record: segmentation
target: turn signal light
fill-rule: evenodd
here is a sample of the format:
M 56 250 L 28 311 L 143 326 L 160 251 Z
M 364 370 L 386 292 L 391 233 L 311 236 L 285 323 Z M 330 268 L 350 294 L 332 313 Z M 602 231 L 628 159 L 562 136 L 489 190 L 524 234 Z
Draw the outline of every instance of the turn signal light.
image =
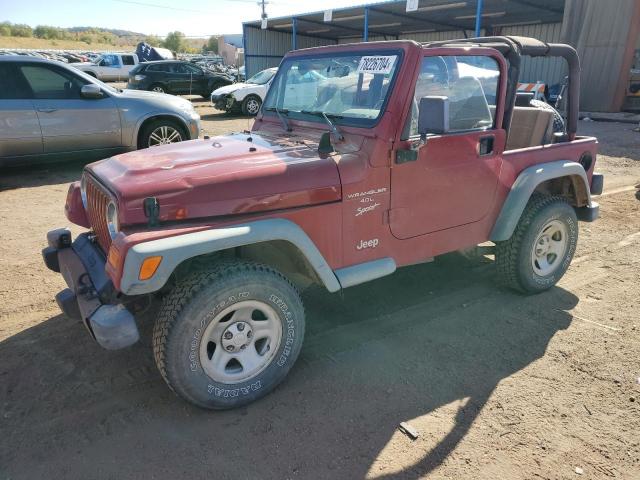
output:
M 156 272 L 162 260 L 162 256 L 152 256 L 146 258 L 142 263 L 139 273 L 139 280 L 147 280 L 151 278 Z

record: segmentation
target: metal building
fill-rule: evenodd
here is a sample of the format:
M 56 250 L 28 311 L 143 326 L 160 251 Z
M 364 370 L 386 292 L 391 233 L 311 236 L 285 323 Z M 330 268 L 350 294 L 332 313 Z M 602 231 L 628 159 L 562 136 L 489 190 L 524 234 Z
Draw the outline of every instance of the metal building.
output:
M 510 35 L 529 36 L 548 42 L 565 42 L 575 45 L 584 61 L 581 101 L 582 109 L 598 111 L 619 111 L 624 103 L 634 51 L 640 32 L 640 0 L 419 0 L 417 10 L 407 12 L 407 0 L 395 0 L 365 5 L 268 19 L 265 26 L 260 19 L 243 23 L 243 33 L 246 71 L 248 76 L 268 67 L 277 66 L 289 50 L 346 43 L 396 39 L 410 39 L 421 42 L 489 35 Z M 562 59 L 528 59 L 524 61 L 521 77 L 522 82 L 543 82 L 549 85 L 561 82 L 565 75 L 565 66 Z M 606 69 L 599 68 L 598 64 L 611 67 Z

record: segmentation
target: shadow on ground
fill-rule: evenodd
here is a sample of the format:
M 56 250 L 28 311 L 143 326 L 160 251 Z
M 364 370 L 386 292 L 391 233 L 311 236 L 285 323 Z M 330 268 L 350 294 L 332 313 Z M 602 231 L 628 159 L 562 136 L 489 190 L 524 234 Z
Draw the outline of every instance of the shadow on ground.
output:
M 0 191 L 65 183 L 79 180 L 83 167 L 90 162 L 78 160 L 69 162 L 52 162 L 38 163 L 36 162 L 32 165 L 0 169 Z
M 151 313 L 144 322 L 142 343 L 122 352 L 107 352 L 92 344 L 81 326 L 59 315 L 0 343 L 0 398 L 2 429 L 0 456 L 0 478 L 204 478 L 363 478 L 368 474 L 377 478 L 418 478 L 438 467 L 468 433 L 498 383 L 542 357 L 555 333 L 568 327 L 572 317 L 565 311 L 575 307 L 579 299 L 559 287 L 531 298 L 497 289 L 492 282 L 492 265 L 457 260 L 406 268 L 385 279 L 346 290 L 343 296 L 328 294 L 317 288 L 304 293 L 309 327 L 302 354 L 287 380 L 273 393 L 254 404 L 238 410 L 221 412 L 202 411 L 179 400 L 166 388 L 153 363 L 149 335 Z M 448 433 L 423 432 L 436 446 L 420 451 L 419 459 L 395 475 L 369 471 L 400 423 L 424 416 L 456 400 L 460 405 Z M 422 448 L 418 441 L 407 448 Z

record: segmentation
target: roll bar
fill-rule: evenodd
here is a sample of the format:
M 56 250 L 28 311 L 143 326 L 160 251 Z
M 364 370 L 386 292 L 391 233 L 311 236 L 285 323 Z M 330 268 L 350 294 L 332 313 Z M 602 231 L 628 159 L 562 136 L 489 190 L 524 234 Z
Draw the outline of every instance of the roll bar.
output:
M 519 78 L 521 62 L 522 55 L 533 57 L 561 57 L 566 60 L 569 68 L 568 83 L 567 122 L 567 133 L 570 141 L 576 137 L 579 109 L 580 79 L 580 66 L 578 54 L 574 48 L 565 44 L 550 44 L 529 37 L 507 36 L 491 36 L 474 38 L 423 43 L 424 47 L 429 48 L 460 45 L 469 46 L 469 44 L 493 48 L 501 52 L 509 63 L 504 120 L 503 127 L 508 131 L 510 126 L 516 99 L 517 85 Z

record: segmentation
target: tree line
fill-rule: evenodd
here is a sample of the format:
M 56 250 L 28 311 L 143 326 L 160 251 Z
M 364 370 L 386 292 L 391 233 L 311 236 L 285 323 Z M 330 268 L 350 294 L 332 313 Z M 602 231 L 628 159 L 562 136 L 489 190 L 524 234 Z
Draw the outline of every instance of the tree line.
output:
M 50 40 L 74 40 L 83 42 L 87 44 L 98 43 L 112 45 L 122 45 L 124 40 L 127 44 L 132 45 L 142 41 L 156 47 L 162 47 L 180 53 L 218 52 L 218 36 L 211 36 L 204 44 L 202 39 L 187 39 L 183 32 L 177 31 L 169 33 L 164 40 L 155 35 L 130 35 L 120 36 L 106 30 L 92 27 L 80 30 L 76 28 L 70 29 L 44 25 L 39 25 L 34 28 L 25 24 L 16 24 L 5 21 L 0 23 L 0 36 L 11 37 L 32 37 Z

